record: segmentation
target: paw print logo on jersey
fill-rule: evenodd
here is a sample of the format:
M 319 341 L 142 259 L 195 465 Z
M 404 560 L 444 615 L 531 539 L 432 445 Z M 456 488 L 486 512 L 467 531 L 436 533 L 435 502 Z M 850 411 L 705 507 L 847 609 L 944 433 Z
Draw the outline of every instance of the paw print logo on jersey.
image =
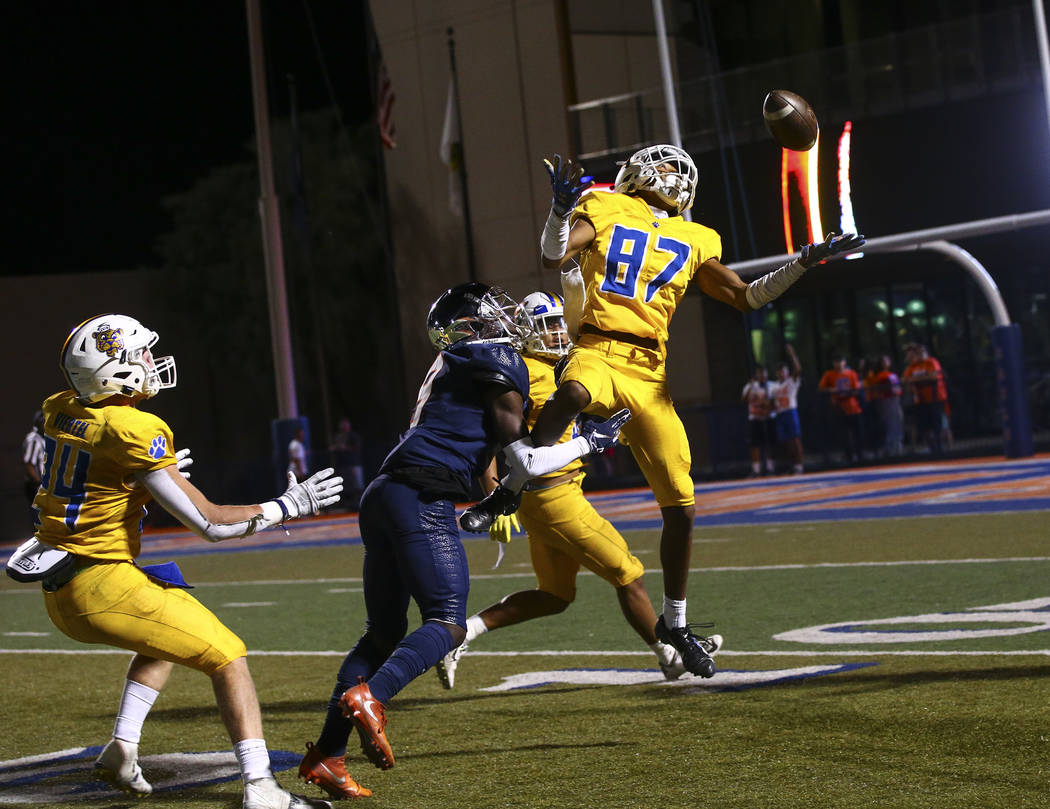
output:
M 98 330 L 92 333 L 98 351 L 112 358 L 116 357 L 118 352 L 124 350 L 124 345 L 122 329 L 113 329 L 107 324 L 104 323 L 99 326 Z
M 166 439 L 163 436 L 159 435 L 152 440 L 148 453 L 150 457 L 156 460 L 159 459 L 165 455 L 167 447 Z

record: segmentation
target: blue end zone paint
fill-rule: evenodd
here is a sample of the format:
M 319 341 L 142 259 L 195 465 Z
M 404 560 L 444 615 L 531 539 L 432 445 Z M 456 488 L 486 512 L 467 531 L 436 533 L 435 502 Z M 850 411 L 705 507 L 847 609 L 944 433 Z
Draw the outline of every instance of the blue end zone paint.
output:
M 103 746 L 95 745 L 70 754 L 35 757 L 34 761 L 0 766 L 0 772 L 4 775 L 1 786 L 7 791 L 20 786 L 39 784 L 75 776 L 80 782 L 62 787 L 63 795 L 74 796 L 89 799 L 113 799 L 121 794 L 108 785 L 95 779 L 93 772 L 94 759 L 101 753 Z M 215 777 L 199 777 L 187 772 L 183 778 L 176 775 L 174 782 L 161 786 L 155 786 L 154 794 L 179 791 L 235 781 L 240 779 L 233 753 L 228 751 L 214 751 L 229 754 L 231 774 Z M 282 750 L 270 750 L 269 754 L 272 772 L 276 773 L 291 769 L 299 764 L 302 755 Z M 143 760 L 148 778 L 151 759 L 164 759 L 160 756 L 146 756 Z M 202 754 L 186 753 L 188 757 Z M 53 802 L 45 799 L 44 803 Z
M 745 481 L 729 481 L 697 485 L 697 527 L 764 525 L 869 519 L 904 518 L 1038 511 L 1050 511 L 1050 458 L 1043 456 L 1032 459 L 1009 461 L 927 463 Z M 291 522 L 285 535 L 281 528 L 272 528 L 255 537 L 210 546 L 184 530 L 144 534 L 141 559 L 173 558 L 189 555 L 284 549 L 305 549 L 337 545 L 361 544 L 357 515 Z M 621 530 L 647 530 L 660 528 L 661 522 L 652 494 L 647 488 L 589 494 L 587 498 Z M 740 504 L 730 508 L 718 504 L 721 495 Z M 463 534 L 462 540 L 488 540 L 488 535 Z M 770 497 L 791 497 L 790 502 L 767 503 Z M 1018 495 L 1026 487 L 1039 493 L 1029 497 Z M 629 514 L 633 507 L 645 512 L 645 517 Z M 852 491 L 835 493 L 833 489 L 852 487 Z M 874 492 L 865 488 L 878 485 Z

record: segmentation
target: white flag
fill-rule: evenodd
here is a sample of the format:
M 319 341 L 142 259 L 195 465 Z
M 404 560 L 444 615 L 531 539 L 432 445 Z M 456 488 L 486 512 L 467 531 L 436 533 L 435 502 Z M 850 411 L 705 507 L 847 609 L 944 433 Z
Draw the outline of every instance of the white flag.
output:
M 450 77 L 448 91 L 445 116 L 439 153 L 442 161 L 449 169 L 449 202 L 450 210 L 457 216 L 463 216 L 463 205 L 461 181 L 462 157 L 457 105 L 453 78 Z

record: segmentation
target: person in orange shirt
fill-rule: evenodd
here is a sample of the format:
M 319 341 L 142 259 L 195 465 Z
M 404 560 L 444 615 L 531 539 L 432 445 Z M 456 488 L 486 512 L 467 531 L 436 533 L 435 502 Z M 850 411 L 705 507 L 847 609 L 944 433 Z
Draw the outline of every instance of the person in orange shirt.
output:
M 892 370 L 892 362 L 890 356 L 884 355 L 879 358 L 878 365 L 867 374 L 864 381 L 865 398 L 874 408 L 880 434 L 879 452 L 887 457 L 899 456 L 902 452 L 903 424 L 903 414 L 901 406 L 901 396 L 902 390 L 899 378 Z
M 918 344 L 910 354 L 911 361 L 904 373 L 902 379 L 904 384 L 911 387 L 915 408 L 918 433 L 928 442 L 932 455 L 940 455 L 942 451 L 942 431 L 948 396 L 943 371 L 937 359 L 931 356 L 925 346 Z
M 843 355 L 836 355 L 832 361 L 832 368 L 825 372 L 819 383 L 820 391 L 830 393 L 830 412 L 835 435 L 841 443 L 848 463 L 856 463 L 861 460 L 862 436 L 862 409 L 859 402 L 860 384 L 856 372 L 848 367 L 846 359 Z

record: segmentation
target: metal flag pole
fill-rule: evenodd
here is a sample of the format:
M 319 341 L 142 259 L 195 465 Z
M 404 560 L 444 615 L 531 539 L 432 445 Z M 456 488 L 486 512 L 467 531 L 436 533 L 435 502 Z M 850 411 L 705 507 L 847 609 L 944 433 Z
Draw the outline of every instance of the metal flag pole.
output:
M 682 147 L 676 95 L 674 86 L 667 40 L 667 33 L 662 0 L 652 0 L 660 67 L 665 98 L 671 142 L 674 146 Z M 687 210 L 681 215 L 688 221 L 692 221 L 691 211 Z
M 1033 10 L 1041 70 L 1043 81 L 1043 88 L 1048 119 L 1050 125 L 1050 47 L 1048 41 L 1045 10 L 1043 0 L 1033 0 Z
M 260 182 L 259 210 L 261 219 L 264 262 L 266 274 L 272 347 L 279 419 L 293 419 L 298 417 L 283 258 L 283 250 L 278 202 L 274 184 L 260 6 L 259 0 L 246 0 L 253 100 Z
M 456 126 L 459 136 L 459 162 L 458 171 L 463 203 L 463 211 L 469 278 L 473 281 L 477 281 L 477 274 L 469 199 L 469 192 L 465 154 L 465 140 L 462 123 L 458 76 L 456 64 L 454 32 L 453 28 L 449 27 L 447 33 L 454 102 L 454 112 L 456 119 Z

